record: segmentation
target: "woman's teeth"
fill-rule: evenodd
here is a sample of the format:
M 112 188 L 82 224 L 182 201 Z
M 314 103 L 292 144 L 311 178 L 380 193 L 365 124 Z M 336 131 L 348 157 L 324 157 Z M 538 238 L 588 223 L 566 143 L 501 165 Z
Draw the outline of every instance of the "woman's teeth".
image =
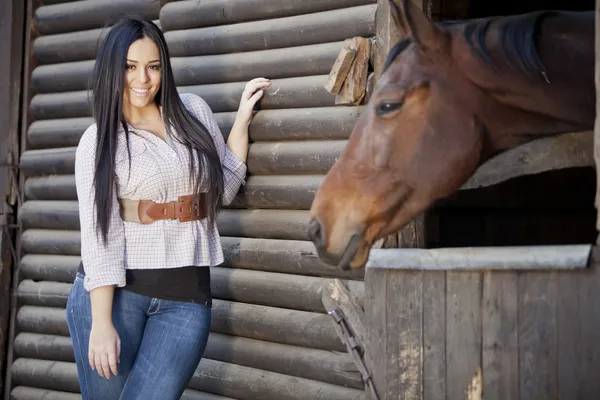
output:
M 132 89 L 138 96 L 142 96 L 148 93 L 149 91 L 149 89 L 140 89 L 132 88 Z

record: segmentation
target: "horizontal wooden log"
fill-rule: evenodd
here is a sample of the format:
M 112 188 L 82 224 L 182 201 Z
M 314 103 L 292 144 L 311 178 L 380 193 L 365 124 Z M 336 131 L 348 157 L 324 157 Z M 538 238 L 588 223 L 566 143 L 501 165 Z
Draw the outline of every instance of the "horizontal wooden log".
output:
M 35 121 L 29 125 L 27 136 L 27 149 L 33 149 L 64 147 L 77 146 L 82 135 L 86 129 L 94 123 L 94 119 L 90 117 L 80 118 L 54 119 Z
M 251 21 L 286 17 L 357 6 L 374 3 L 374 0 L 338 0 L 333 2 L 318 0 L 305 0 L 301 1 L 293 0 L 253 0 L 237 1 L 201 2 L 194 0 L 171 2 L 162 7 L 160 14 L 161 23 L 165 31 L 179 30 L 211 26 L 222 25 Z
M 248 159 L 248 169 L 251 174 L 325 174 L 337 160 L 347 142 L 343 139 L 333 141 L 301 141 L 279 142 L 261 142 L 253 143 L 249 146 Z M 25 151 L 21 157 L 20 164 L 21 171 L 28 176 L 44 175 L 73 174 L 74 170 L 76 147 L 33 150 Z
M 47 389 L 42 389 L 22 386 L 18 386 L 11 391 L 11 400 L 81 400 L 82 398 L 81 394 L 55 391 Z M 181 397 L 181 400 L 236 400 L 229 397 L 227 397 L 200 392 L 192 389 L 186 389 Z
M 26 198 L 30 200 L 76 200 L 77 196 L 74 175 L 49 175 L 51 176 L 31 177 L 25 181 L 24 190 Z
M 325 312 L 321 299 L 321 288 L 332 283 L 332 279 L 320 278 L 250 270 L 218 267 L 211 267 L 211 286 L 213 298 L 218 299 L 322 313 Z M 26 305 L 56 307 L 65 307 L 75 274 L 79 265 L 80 257 L 74 256 L 54 256 L 26 255 L 21 263 L 22 273 L 26 278 L 21 281 L 18 288 L 19 299 Z M 53 268 L 47 268 L 46 258 L 50 258 L 49 262 L 54 264 Z M 363 282 L 354 282 L 355 287 L 363 287 Z M 62 264 L 58 264 L 56 258 L 59 258 Z M 57 275 L 49 275 L 48 272 L 53 272 Z
M 305 174 L 325 174 L 338 159 L 347 142 L 344 140 L 336 141 L 309 141 L 287 142 L 268 142 L 254 143 L 250 146 L 248 156 L 248 169 L 251 174 L 292 174 L 296 173 Z
M 14 351 L 18 357 L 71 362 L 75 362 L 71 338 L 66 336 L 48 335 L 35 333 L 21 332 L 14 338 Z
M 26 254 L 20 260 L 19 268 L 20 276 L 24 279 L 30 279 L 36 281 L 53 281 L 67 283 L 72 283 L 75 278 L 77 269 L 81 260 L 79 256 L 56 255 L 44 254 Z
M 328 350 L 345 351 L 345 347 L 341 342 L 336 333 L 330 316 L 323 314 L 242 303 L 214 300 L 213 307 L 211 330 L 215 332 L 273 342 L 319 349 Z
M 79 394 L 52 390 L 21 386 L 19 386 L 12 389 L 10 399 L 13 400 L 81 400 L 82 396 Z
M 33 55 L 39 64 L 62 63 L 95 59 L 98 45 L 111 28 L 101 28 L 89 30 L 81 31 L 51 35 L 40 36 L 33 41 Z
M 313 243 L 306 241 L 260 239 L 231 237 L 220 237 L 225 259 L 224 265 L 229 267 L 280 273 L 314 276 L 340 277 L 354 279 L 363 279 L 364 270 L 341 271 L 337 268 L 321 262 L 317 255 Z M 22 234 L 22 245 L 25 252 L 30 253 L 22 257 L 20 267 L 25 278 L 41 280 L 54 280 L 64 282 L 72 282 L 74 278 L 74 273 L 80 261 L 80 235 L 78 231 L 64 231 L 29 229 Z M 352 284 L 353 280 L 346 283 Z
M 256 113 L 249 128 L 250 137 L 252 141 L 304 140 L 343 139 L 348 138 L 363 107 L 321 107 L 319 108 L 308 108 L 265 110 Z M 77 118 L 53 119 L 34 121 L 30 126 L 28 132 L 28 149 L 35 149 L 77 146 L 81 136 L 85 130 L 95 122 L 91 117 Z M 215 113 L 215 118 L 224 136 L 227 137 L 236 117 L 236 112 Z
M 285 375 L 211 360 L 203 359 L 200 363 L 190 383 L 191 388 L 207 392 L 206 397 L 192 397 L 193 399 L 222 400 L 222 397 L 209 396 L 208 391 L 218 395 L 232 396 L 237 399 L 242 400 L 274 398 L 284 400 L 297 400 L 307 398 L 318 400 L 347 400 L 363 398 L 363 391 Z M 79 388 L 76 365 L 72 363 L 20 358 L 15 361 L 12 371 L 13 380 L 16 385 L 41 387 L 47 389 L 78 392 Z
M 27 253 L 54 255 L 80 255 L 81 248 L 80 241 L 80 232 L 76 231 L 28 229 L 21 236 L 21 240 L 22 250 Z
M 267 22 L 261 21 L 247 22 L 231 25 L 173 31 L 165 33 L 171 56 L 177 57 L 253 51 L 338 41 L 355 36 L 373 36 L 375 31 L 375 16 L 376 4 L 360 6 L 281 18 L 272 19 Z
M 91 90 L 91 81 L 95 60 L 86 60 L 73 62 L 41 65 L 36 67 L 33 71 L 31 77 L 31 85 L 36 93 L 46 93 Z
M 49 281 L 37 282 L 29 279 L 25 279 L 18 285 L 18 296 L 23 305 L 30 305 L 46 307 L 66 307 L 67 301 L 72 285 L 72 283 L 66 283 Z
M 196 389 L 233 397 L 242 400 L 266 399 L 297 400 L 309 399 L 314 400 L 364 400 L 364 391 L 327 384 L 300 378 L 291 378 L 282 374 L 271 372 L 267 372 L 242 366 L 212 360 L 204 359 L 200 364 L 190 382 L 189 386 Z
M 135 14 L 140 16 L 145 19 L 153 20 L 158 18 L 161 6 L 160 0 L 103 0 L 101 1 L 82 1 L 65 4 L 50 5 L 39 7 L 35 12 L 33 21 L 34 29 L 42 35 L 46 35 L 60 33 L 90 29 L 103 27 L 108 22 L 113 21 L 126 14 Z
M 461 189 L 471 189 L 493 185 L 515 177 L 540 173 L 546 171 L 569 168 L 595 166 L 593 151 L 593 131 L 567 133 L 535 140 L 500 154 L 480 166 L 474 175 Z
M 263 97 L 260 102 L 260 109 L 300 108 L 311 107 L 329 107 L 335 105 L 335 97 L 326 91 L 323 86 L 326 82 L 327 75 L 317 75 L 304 77 L 277 79 L 272 80 L 270 87 L 266 89 Z M 91 92 L 85 91 L 76 91 L 72 92 L 38 94 L 33 97 L 30 104 L 30 109 L 35 119 L 79 118 L 91 116 L 90 100 Z M 204 98 L 210 106 L 213 112 L 229 112 L 237 110 L 242 92 L 246 82 L 235 82 L 218 84 L 177 87 L 180 93 L 191 93 L 196 94 Z
M 245 337 L 259 340 L 325 350 L 345 351 L 345 347 L 337 337 L 330 317 L 324 314 L 243 303 L 232 302 L 215 299 L 213 303 L 212 314 L 211 331 L 226 334 Z M 17 318 L 19 329 L 25 332 L 65 336 L 69 335 L 64 308 L 23 305 L 18 311 Z
M 46 149 L 25 151 L 21 156 L 20 163 L 20 168 L 24 174 L 31 176 L 36 175 L 49 175 L 70 174 L 74 173 L 76 147 L 69 147 L 67 148 Z
M 324 88 L 328 75 L 311 76 L 271 80 L 271 85 L 267 88 L 259 104 L 260 109 L 302 108 L 315 107 L 330 107 L 335 105 L 335 97 L 328 92 Z M 180 93 L 193 93 L 202 97 L 210 106 L 213 112 L 236 111 L 239 105 L 239 100 L 246 82 L 227 83 L 192 86 L 182 86 L 178 88 Z
M 248 177 L 246 184 L 240 188 L 240 192 L 231 204 L 226 208 L 237 208 L 295 210 L 309 210 L 316 192 L 323 179 L 322 175 L 257 175 Z M 77 200 L 75 181 L 74 175 L 51 175 L 53 176 L 31 177 L 26 180 L 24 187 L 24 192 L 28 200 Z
M 241 210 L 227 209 L 221 211 L 217 219 L 218 228 L 221 235 L 226 236 L 252 237 L 261 238 L 298 240 L 308 240 L 307 234 L 308 212 L 303 210 Z M 19 219 L 25 229 L 46 229 L 79 230 L 78 202 L 74 201 L 45 201 L 31 200 L 24 203 L 19 213 Z
M 50 335 L 69 336 L 69 332 L 66 320 L 66 313 L 65 308 L 32 306 L 23 305 L 17 313 L 17 324 L 19 331 L 24 332 L 43 334 Z
M 175 57 L 171 59 L 176 85 L 197 85 L 230 82 L 245 82 L 255 78 L 258 74 L 274 79 L 316 75 L 320 75 L 328 73 L 343 42 L 336 42 L 252 52 L 194 57 Z M 39 93 L 45 93 L 88 90 L 94 64 L 93 60 L 68 63 L 42 65 L 35 68 L 32 74 L 32 86 Z
M 203 357 L 210 359 L 308 379 L 361 389 L 363 385 L 356 367 L 348 354 L 323 350 L 311 349 L 221 334 L 213 332 L 209 336 L 208 342 Z M 19 357 L 74 362 L 74 358 L 71 338 L 60 336 L 20 333 L 15 339 L 15 352 Z

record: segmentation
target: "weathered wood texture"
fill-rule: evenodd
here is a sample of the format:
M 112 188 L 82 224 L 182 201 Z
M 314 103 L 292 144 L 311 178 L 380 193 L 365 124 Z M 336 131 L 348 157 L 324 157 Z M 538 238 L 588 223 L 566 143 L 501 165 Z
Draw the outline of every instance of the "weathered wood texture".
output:
M 267 50 L 244 53 L 238 53 L 192 57 L 171 57 L 171 62 L 175 79 L 177 85 L 195 85 L 231 82 L 244 82 L 253 78 L 258 74 L 274 79 L 327 74 L 334 63 L 337 54 L 342 46 L 342 42 L 333 42 L 294 47 Z M 45 65 L 38 66 L 32 73 L 32 86 L 39 93 L 47 93 L 86 90 L 89 86 L 94 64 L 93 60 Z
M 598 171 L 600 171 L 600 0 L 595 0 L 595 52 L 596 56 L 595 61 L 595 76 L 596 100 L 596 110 L 597 112 L 594 127 L 594 138 L 593 142 L 594 156 L 594 163 L 597 170 L 595 205 L 597 211 L 596 224 L 596 230 L 600 232 L 600 174 Z
M 178 30 L 220 25 L 225 25 L 256 20 L 279 18 L 297 15 L 308 14 L 331 10 L 370 4 L 376 0 L 339 0 L 333 1 L 311 0 L 298 1 L 294 0 L 252 0 L 234 1 L 230 0 L 220 1 L 199 2 L 195 0 L 187 0 L 168 3 L 161 9 L 160 18 L 164 31 Z
M 14 223 L 13 216 L 13 207 L 16 202 L 16 192 L 13 186 L 17 184 L 17 172 L 13 167 L 18 157 L 19 147 L 20 115 L 23 60 L 26 44 L 23 33 L 26 25 L 26 2 L 13 0 L 8 0 L 0 3 L 0 76 L 0 166 L 0 194 L 1 198 L 0 205 L 0 393 L 4 393 L 5 382 L 10 385 L 5 379 L 5 367 L 12 359 L 9 342 L 11 329 L 10 325 L 11 317 L 11 283 L 14 278 L 11 251 L 13 247 L 13 230 L 9 230 L 8 226 Z
M 299 108 L 264 110 L 256 114 L 249 128 L 250 137 L 252 141 L 310 140 L 332 140 L 348 138 L 359 115 L 361 107 L 317 107 L 313 108 Z M 93 123 L 93 119 L 89 117 L 77 118 L 51 119 L 35 121 L 30 125 L 27 138 L 28 142 L 28 149 L 35 149 L 76 146 L 85 130 Z M 227 137 L 233 124 L 236 112 L 215 113 L 215 118 L 224 136 Z
M 355 36 L 369 37 L 375 32 L 375 15 L 376 5 L 365 5 L 361 6 L 274 19 L 270 20 L 268 24 L 262 21 L 248 22 L 230 25 L 166 32 L 165 36 L 172 56 L 176 57 L 253 51 L 338 41 Z
M 250 174 L 322 174 L 328 171 L 338 158 L 346 144 L 346 140 L 337 140 L 335 141 L 315 141 L 259 142 L 249 145 L 248 160 L 248 170 Z M 38 175 L 74 174 L 76 147 L 62 147 L 64 148 L 32 150 L 23 153 L 20 163 L 21 171 L 29 176 Z
M 283 374 L 356 388 L 362 388 L 360 377 L 349 355 L 343 353 L 299 347 L 221 334 L 213 332 L 209 337 L 206 349 L 203 358 L 226 362 Z M 74 362 L 74 358 L 71 339 L 65 336 L 47 335 L 31 333 L 20 333 L 15 340 L 15 352 L 21 357 L 28 358 Z
M 213 300 L 211 331 L 226 334 L 254 339 L 315 349 L 344 351 L 345 347 L 338 338 L 329 316 L 323 314 L 273 307 L 233 302 L 222 300 Z M 69 335 L 64 308 L 26 305 L 19 309 L 17 316 L 18 328 L 24 332 L 65 336 Z
M 153 20 L 158 18 L 161 6 L 161 0 L 101 0 L 99 1 L 80 1 L 64 4 L 50 5 L 39 7 L 36 11 L 34 17 L 34 27 L 39 34 L 46 35 L 88 29 L 99 28 L 119 17 L 125 14 L 134 14 L 139 15 L 143 18 Z
M 368 350 L 378 391 L 382 399 L 408 398 L 413 399 L 465 398 L 469 399 L 550 398 L 596 398 L 600 396 L 600 384 L 595 374 L 600 366 L 600 351 L 596 339 L 600 333 L 600 298 L 595 290 L 600 282 L 600 250 L 594 248 L 587 268 L 574 271 L 536 271 L 522 272 L 510 271 L 456 272 L 447 270 L 427 271 L 375 268 L 367 272 L 365 283 L 365 304 L 368 332 L 375 340 L 371 340 Z
M 35 388 L 34 387 L 18 386 L 13 389 L 10 394 L 11 396 L 11 400 L 80 400 L 83 398 L 80 394 Z M 190 389 L 186 389 L 180 400 L 236 400 L 231 398 L 205 393 Z
M 362 391 L 300 378 L 292 377 L 277 373 L 263 371 L 207 359 L 202 359 L 190 383 L 191 388 L 215 394 L 230 396 L 239 400 L 259 398 L 275 398 L 285 400 L 296 400 L 303 399 L 306 394 L 317 400 L 344 400 L 360 398 Z M 79 388 L 75 363 L 59 362 L 21 358 L 14 363 L 14 380 L 18 385 L 29 386 L 35 386 L 59 391 L 78 392 Z
M 214 267 L 210 269 L 212 294 L 214 298 L 247 303 L 323 313 L 326 311 L 321 302 L 321 288 L 334 283 L 332 279 L 229 268 Z M 79 265 L 79 257 L 57 256 L 62 258 L 55 260 L 55 266 L 49 280 L 45 273 L 45 266 L 34 263 L 45 260 L 40 258 L 32 260 L 28 259 L 20 264 L 24 267 L 23 275 L 30 278 L 21 280 L 18 289 L 19 297 L 24 304 L 41 306 L 58 307 L 65 307 L 67 299 L 75 273 Z M 353 283 L 355 289 L 362 289 L 362 282 Z M 40 282 L 33 277 L 46 279 Z M 53 281 L 62 277 L 66 278 L 61 281 Z
M 303 241 L 263 239 L 233 237 L 221 237 L 225 260 L 225 265 L 229 267 L 303 275 L 362 278 L 365 270 L 342 271 L 320 261 L 311 242 Z M 22 236 L 22 248 L 28 254 L 21 260 L 21 268 L 39 271 L 31 273 L 54 274 L 56 270 L 62 270 L 62 264 L 69 262 L 62 257 L 80 256 L 80 231 L 43 230 L 39 229 L 27 229 Z M 46 264 L 38 269 L 37 266 L 45 260 Z
M 277 79 L 271 81 L 271 86 L 265 90 L 265 94 L 259 106 L 264 109 L 292 108 L 327 107 L 333 106 L 336 98 L 325 90 L 324 85 L 327 79 L 327 75 L 318 75 L 314 76 Z M 90 101 L 91 92 L 86 91 L 67 92 L 39 94 L 33 97 L 30 106 L 30 110 L 35 119 L 78 118 L 91 116 Z M 213 112 L 236 111 L 239 105 L 239 100 L 246 82 L 227 83 L 193 86 L 183 86 L 178 88 L 180 93 L 192 93 L 201 96 L 210 106 Z

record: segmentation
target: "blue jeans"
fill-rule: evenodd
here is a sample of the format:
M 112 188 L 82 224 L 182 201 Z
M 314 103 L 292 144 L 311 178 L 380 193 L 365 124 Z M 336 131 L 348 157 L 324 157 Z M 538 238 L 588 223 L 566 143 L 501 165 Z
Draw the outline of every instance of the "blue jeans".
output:
M 119 335 L 121 342 L 120 362 L 117 376 L 112 375 L 108 380 L 91 369 L 88 360 L 88 347 L 92 321 L 90 296 L 83 286 L 83 275 L 78 273 L 68 299 L 67 308 L 67 322 L 72 339 L 80 387 L 83 400 L 153 400 L 178 400 L 187 386 L 204 352 L 210 329 L 211 309 L 203 304 L 198 304 L 157 299 L 119 289 L 115 289 L 112 316 L 114 325 Z

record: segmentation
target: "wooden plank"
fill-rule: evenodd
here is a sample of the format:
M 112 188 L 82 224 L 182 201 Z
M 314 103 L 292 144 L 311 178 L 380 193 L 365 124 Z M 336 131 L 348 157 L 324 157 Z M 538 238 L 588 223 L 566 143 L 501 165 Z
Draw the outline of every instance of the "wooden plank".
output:
M 472 389 L 480 385 L 481 375 L 481 328 L 481 294 L 482 290 L 480 273 L 464 272 L 447 272 L 446 313 L 447 317 L 446 336 L 446 373 L 447 399 L 464 399 L 473 394 Z
M 325 88 L 329 93 L 335 94 L 339 93 L 340 90 L 356 57 L 356 51 L 344 46 L 340 51 L 330 71 L 327 83 L 326 83 Z
M 482 346 L 483 378 L 483 390 L 486 399 L 494 400 L 515 399 L 519 398 L 519 376 L 518 331 L 518 278 L 515 272 L 484 272 L 483 278 L 482 324 L 483 330 Z
M 530 272 L 519 276 L 518 288 L 519 350 L 519 397 L 525 399 L 545 399 L 556 398 L 558 392 L 557 371 L 558 367 L 557 332 L 556 304 L 557 300 L 557 272 Z
M 41 64 L 47 64 L 89 60 L 95 59 L 98 45 L 111 28 L 104 29 L 100 28 L 90 30 L 59 34 L 41 36 L 35 39 L 33 43 L 33 54 L 36 60 Z
M 192 57 L 172 57 L 171 62 L 175 81 L 178 86 L 222 83 L 227 82 L 245 82 L 255 77 L 259 74 L 273 79 L 328 74 L 344 42 L 334 42 L 332 43 L 321 43 L 310 45 L 250 52 Z M 38 93 L 47 93 L 84 90 L 88 89 L 93 70 L 94 60 L 44 65 L 38 66 L 32 73 L 32 84 Z
M 212 332 L 209 336 L 203 358 L 226 362 L 273 372 L 359 389 L 363 387 L 359 374 L 351 358 L 348 354 L 288 345 L 228 335 Z M 74 362 L 74 357 L 71 338 L 69 337 L 22 332 L 15 338 L 15 352 L 19 357 L 70 362 Z
M 196 0 L 170 2 L 162 7 L 160 16 L 164 31 L 179 30 L 244 22 L 255 20 L 261 20 L 286 17 L 297 15 L 308 14 L 335 9 L 340 9 L 374 3 L 376 0 L 338 0 L 334 1 L 308 0 L 299 1 L 295 0 L 250 0 L 240 1 L 232 0 L 200 2 Z
M 461 188 L 462 190 L 490 186 L 519 176 L 535 174 L 556 169 L 583 167 L 594 165 L 592 149 L 593 145 L 593 134 L 589 131 L 567 133 L 535 140 L 497 155 L 480 166 L 475 173 Z
M 600 171 L 600 145 L 600 0 L 595 0 L 595 78 L 596 100 L 596 115 L 597 117 L 594 124 L 593 143 L 594 164 L 597 172 L 596 179 L 596 187 L 595 206 L 597 211 L 596 224 L 596 230 L 600 232 Z M 600 242 L 600 238 L 599 236 L 597 242 Z
M 557 341 L 558 357 L 558 398 L 565 399 L 591 399 L 600 397 L 600 381 L 596 373 L 600 368 L 600 346 L 598 346 L 598 337 L 600 337 L 600 296 L 598 296 L 598 288 L 600 284 L 600 251 L 598 247 L 594 246 L 588 270 L 579 272 L 558 274 L 557 303 L 557 320 L 558 334 Z
M 387 283 L 389 271 L 384 269 L 367 269 L 365 275 L 365 329 L 366 338 L 365 363 L 372 375 L 375 388 L 380 399 L 384 399 L 387 392 L 387 382 L 388 330 L 387 324 L 388 312 L 393 312 L 396 310 L 387 310 Z M 368 392 L 367 393 L 367 399 L 374 400 Z M 396 332 L 389 332 L 389 335 L 394 335 Z
M 327 75 L 318 75 L 314 76 L 276 79 L 271 81 L 271 86 L 265 90 L 265 94 L 260 103 L 260 109 L 301 108 L 328 107 L 335 105 L 335 97 L 326 91 L 323 87 L 327 79 Z M 91 116 L 90 99 L 91 94 L 86 91 L 77 91 L 73 92 L 36 94 L 30 102 L 30 110 L 35 119 L 81 118 Z M 231 82 L 229 83 L 178 87 L 179 93 L 191 93 L 201 96 L 209 105 L 214 113 L 236 111 L 239 105 L 239 100 L 246 82 Z
M 298 108 L 267 110 L 262 110 L 255 115 L 249 128 L 249 132 L 252 142 L 263 141 L 308 140 L 325 140 L 348 139 L 360 113 L 362 107 L 310 107 L 306 108 Z M 27 149 L 36 149 L 77 146 L 81 136 L 85 130 L 95 122 L 91 117 L 78 118 L 52 119 L 36 121 L 29 126 L 27 137 L 29 145 Z M 229 133 L 234 122 L 237 112 L 215 113 L 215 118 L 225 139 Z
M 315 400 L 338 400 L 359 399 L 363 392 L 358 390 L 306 379 L 288 376 L 282 374 L 205 359 L 202 359 L 189 385 L 193 389 L 231 397 L 242 400 L 257 398 L 275 398 L 283 400 L 300 400 L 304 394 Z M 35 386 L 43 388 L 77 393 L 79 389 L 76 366 L 72 363 L 20 358 L 15 362 L 14 371 L 14 382 L 23 386 Z M 219 397 L 207 397 L 207 399 L 219 400 Z
M 161 6 L 161 1 L 157 0 L 105 0 L 101 1 L 80 1 L 63 4 L 52 5 L 39 7 L 35 13 L 34 27 L 40 34 L 44 35 L 104 27 L 103 26 L 108 22 L 114 21 L 123 15 L 129 15 L 134 14 L 146 19 L 153 20 L 158 18 Z
M 422 316 L 424 311 L 423 306 L 423 274 L 419 271 L 403 271 L 397 270 L 388 272 L 386 308 L 389 310 L 387 320 L 388 341 L 386 358 L 387 364 L 385 399 L 407 399 L 416 400 L 423 399 L 423 360 L 424 352 L 422 339 L 423 335 Z
M 381 75 L 386 57 L 390 50 L 403 36 L 403 34 L 396 25 L 394 21 L 394 17 L 389 0 L 377 0 L 376 26 L 375 41 L 372 53 L 372 62 L 376 79 L 378 80 Z
M 423 371 L 422 375 L 423 383 L 423 400 L 446 399 L 446 293 L 446 271 L 422 271 L 423 291 L 422 296 L 423 300 Z
M 329 141 L 270 142 L 260 142 L 250 144 L 248 152 L 248 172 L 253 175 L 264 174 L 275 174 L 279 175 L 292 174 L 325 174 L 337 160 L 346 145 L 347 140 L 333 140 Z M 20 165 L 22 172 L 29 176 L 41 175 L 74 174 L 76 147 L 63 148 L 34 150 L 27 151 L 21 156 Z
M 281 18 L 271 19 L 267 25 L 263 21 L 245 22 L 233 25 L 220 26 L 167 32 L 165 37 L 168 44 L 171 56 L 176 57 L 253 51 L 338 41 L 355 36 L 369 37 L 375 32 L 375 4 L 360 6 Z
M 336 96 L 335 105 L 360 105 L 366 93 L 371 41 L 368 39 L 360 37 L 355 37 L 346 41 L 346 46 L 356 53 L 356 56 L 348 74 L 342 85 L 341 89 Z

